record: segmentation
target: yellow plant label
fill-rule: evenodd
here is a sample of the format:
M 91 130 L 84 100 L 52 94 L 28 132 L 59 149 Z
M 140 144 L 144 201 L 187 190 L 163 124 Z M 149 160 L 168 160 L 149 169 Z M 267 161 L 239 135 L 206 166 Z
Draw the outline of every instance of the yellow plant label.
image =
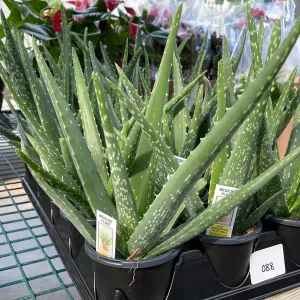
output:
M 223 217 L 216 223 L 209 228 L 207 229 L 206 234 L 211 236 L 222 237 L 231 237 L 233 229 L 237 211 L 237 207 L 228 215 Z M 212 200 L 212 204 L 216 203 L 223 200 L 226 197 L 234 191 L 236 190 L 236 188 L 219 185 L 217 183 L 213 199 Z

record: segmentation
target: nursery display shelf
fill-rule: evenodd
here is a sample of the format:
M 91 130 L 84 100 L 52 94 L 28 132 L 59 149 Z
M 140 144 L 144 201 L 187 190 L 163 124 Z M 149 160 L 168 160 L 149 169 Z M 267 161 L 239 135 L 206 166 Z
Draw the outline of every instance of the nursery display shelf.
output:
M 0 300 L 23 299 L 37 299 L 41 300 L 52 299 L 82 299 L 79 294 L 73 282 L 61 260 L 52 241 L 49 236 L 30 200 L 24 190 L 22 184 L 22 179 L 25 170 L 24 165 L 15 153 L 14 149 L 7 143 L 5 139 L 0 138 Z

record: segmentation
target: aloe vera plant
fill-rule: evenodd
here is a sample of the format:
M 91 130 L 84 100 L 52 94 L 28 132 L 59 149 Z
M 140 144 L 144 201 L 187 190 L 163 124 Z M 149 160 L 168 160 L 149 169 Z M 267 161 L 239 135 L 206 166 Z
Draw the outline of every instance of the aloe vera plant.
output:
M 34 49 L 40 76 L 33 72 L 25 72 L 26 84 L 32 90 L 38 84 L 37 96 L 31 95 L 35 108 L 25 105 L 17 87 L 12 77 L 15 67 L 7 73 L 0 64 L 0 75 L 24 114 L 28 125 L 24 130 L 17 152 L 26 163 L 39 184 L 90 244 L 95 247 L 95 231 L 86 220 L 96 215 L 97 209 L 117 219 L 117 250 L 124 257 L 134 253 L 131 257 L 137 259 L 156 256 L 198 235 L 236 207 L 241 206 L 256 193 L 262 189 L 300 155 L 300 148 L 295 144 L 284 159 L 259 172 L 259 176 L 241 184 L 237 190 L 220 202 L 205 209 L 198 195 L 197 184 L 208 167 L 218 159 L 225 160 L 224 149 L 232 148 L 231 141 L 238 134 L 237 142 L 244 125 L 265 101 L 265 95 L 299 35 L 300 25 L 299 20 L 288 36 L 276 50 L 262 70 L 258 70 L 237 101 L 232 101 L 232 84 L 225 86 L 224 74 L 236 68 L 236 60 L 225 59 L 220 64 L 218 85 L 213 90 L 203 78 L 199 67 L 192 82 L 184 88 L 175 41 L 182 9 L 181 4 L 174 16 L 171 30 L 155 85 L 150 94 L 149 70 L 140 70 L 137 63 L 133 65 L 132 71 L 128 72 L 129 64 L 113 74 L 109 62 L 102 63 L 97 60 L 91 47 L 83 42 L 82 49 L 90 66 L 81 69 L 76 51 L 62 56 L 59 66 L 68 62 L 72 56 L 72 66 L 64 66 L 62 76 L 56 76 L 57 67 L 46 63 L 40 47 L 34 42 Z M 194 140 L 202 114 L 209 114 L 217 104 L 217 113 L 213 127 L 197 146 Z M 18 37 L 18 31 L 12 28 L 13 34 L 7 35 L 20 57 L 23 67 L 29 62 Z M 187 98 L 194 87 L 196 91 L 197 100 L 191 121 L 187 108 Z M 81 115 L 80 124 L 70 108 L 70 87 L 72 96 L 78 98 Z M 172 100 L 167 102 L 168 83 L 172 71 L 175 88 Z M 54 118 L 57 136 L 53 137 L 47 126 L 47 117 Z M 53 116 L 43 114 L 41 103 L 45 95 Z M 74 84 L 70 84 L 64 73 L 67 69 L 74 74 Z M 176 219 L 184 212 L 186 220 L 183 225 L 176 227 Z M 178 164 L 175 153 L 187 158 L 182 164 Z M 63 22 L 66 40 L 68 32 L 67 23 Z M 225 112 L 225 103 L 230 103 L 230 110 Z M 7 54 L 0 46 L 0 57 Z M 133 71 L 135 75 L 133 81 L 128 77 Z M 156 180 L 163 177 L 164 181 L 159 185 Z M 9 63 L 16 67 L 12 59 Z M 221 166 L 217 172 L 223 171 Z

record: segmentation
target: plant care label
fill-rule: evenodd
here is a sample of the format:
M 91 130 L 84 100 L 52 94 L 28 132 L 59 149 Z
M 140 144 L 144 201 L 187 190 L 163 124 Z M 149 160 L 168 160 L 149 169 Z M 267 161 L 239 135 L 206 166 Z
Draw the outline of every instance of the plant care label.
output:
M 231 237 L 233 229 L 237 211 L 238 208 L 235 208 L 229 215 L 225 216 L 222 218 L 216 223 L 209 228 L 207 229 L 206 234 L 211 236 L 222 237 Z M 237 188 L 230 187 L 217 184 L 215 190 L 214 196 L 212 200 L 212 204 L 217 203 L 237 189 Z
M 278 276 L 286 273 L 284 257 L 283 246 L 284 245 L 280 244 L 279 245 L 273 246 L 253 253 L 250 258 L 250 270 L 251 282 L 253 285 L 264 281 Z
M 100 211 L 97 211 L 96 235 L 96 251 L 100 254 L 107 257 L 114 258 L 115 258 L 116 240 L 117 225 L 117 221 L 113 218 L 107 215 Z

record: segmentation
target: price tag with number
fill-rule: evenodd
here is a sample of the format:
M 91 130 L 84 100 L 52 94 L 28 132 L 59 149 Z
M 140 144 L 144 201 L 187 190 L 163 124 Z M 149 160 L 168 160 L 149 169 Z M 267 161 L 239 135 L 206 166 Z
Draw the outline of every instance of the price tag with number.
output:
M 250 269 L 251 283 L 256 284 L 269 279 L 276 277 L 285 273 L 286 272 L 285 267 L 283 248 L 282 244 L 274 246 L 255 252 L 251 255 L 250 262 Z

